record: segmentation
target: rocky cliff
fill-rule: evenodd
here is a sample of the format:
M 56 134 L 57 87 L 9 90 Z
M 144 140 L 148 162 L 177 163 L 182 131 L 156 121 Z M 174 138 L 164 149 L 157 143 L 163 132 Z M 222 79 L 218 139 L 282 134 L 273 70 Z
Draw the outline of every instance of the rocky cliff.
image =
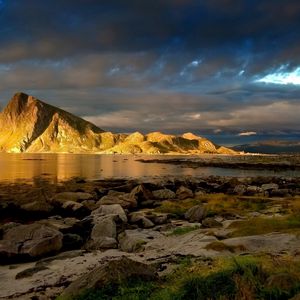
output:
M 206 139 L 195 135 L 191 133 L 187 133 L 181 136 L 167 135 L 159 132 L 155 132 L 144 135 L 138 132 L 129 135 L 106 132 L 91 123 L 60 109 L 45 103 L 31 96 L 21 93 L 17 93 L 13 97 L 4 110 L 0 114 L 0 151 L 5 152 L 52 152 L 85 153 L 97 152 L 106 153 L 121 153 L 125 154 L 142 153 L 150 154 L 169 153 L 192 154 L 209 153 L 236 154 L 233 150 L 223 147 L 218 146 Z

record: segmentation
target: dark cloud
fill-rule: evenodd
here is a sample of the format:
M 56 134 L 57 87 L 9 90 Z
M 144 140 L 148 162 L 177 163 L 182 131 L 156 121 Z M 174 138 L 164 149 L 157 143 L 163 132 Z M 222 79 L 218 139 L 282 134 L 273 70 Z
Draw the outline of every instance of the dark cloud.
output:
M 300 3 L 295 0 L 213 0 L 207 1 L 185 0 L 160 0 L 152 1 L 130 0 L 55 0 L 49 1 L 27 0 L 1 0 L 0 5 L 0 92 L 3 105 L 13 92 L 21 90 L 35 95 L 95 121 L 100 126 L 119 130 L 118 121 L 124 125 L 124 131 L 140 127 L 145 130 L 173 130 L 202 128 L 206 130 L 256 130 L 260 127 L 270 131 L 300 129 L 296 114 L 288 111 L 298 109 L 300 85 L 270 85 L 258 81 L 269 74 L 295 72 L 300 64 Z

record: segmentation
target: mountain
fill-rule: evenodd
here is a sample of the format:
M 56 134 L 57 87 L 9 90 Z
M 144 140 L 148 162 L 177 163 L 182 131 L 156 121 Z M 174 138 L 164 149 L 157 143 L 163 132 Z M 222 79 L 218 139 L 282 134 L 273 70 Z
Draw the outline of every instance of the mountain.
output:
M 277 154 L 291 154 L 300 153 L 300 141 L 287 141 L 273 140 L 270 140 L 266 141 L 256 142 L 248 144 L 240 145 L 233 147 L 236 151 L 241 151 L 253 153 Z
M 220 147 L 208 140 L 190 133 L 183 134 L 182 136 L 168 135 L 159 132 L 155 132 L 144 135 L 138 132 L 130 134 L 115 134 L 110 132 L 106 132 L 93 124 L 72 114 L 23 93 L 16 93 L 6 107 L 0 114 L 0 151 L 5 152 L 28 152 L 32 153 L 41 152 L 93 153 L 140 153 L 153 154 L 166 153 L 195 154 L 206 153 L 237 154 L 232 150 L 224 147 Z

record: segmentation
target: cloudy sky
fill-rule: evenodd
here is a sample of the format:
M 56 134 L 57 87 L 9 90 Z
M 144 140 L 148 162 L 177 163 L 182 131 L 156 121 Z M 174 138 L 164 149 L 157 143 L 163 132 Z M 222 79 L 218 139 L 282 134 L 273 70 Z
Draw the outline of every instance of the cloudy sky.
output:
M 0 0 L 0 104 L 2 108 L 15 92 L 22 91 L 88 119 L 103 129 L 126 132 L 138 129 L 144 132 L 157 130 L 178 133 L 189 131 L 200 133 L 237 134 L 241 137 L 258 134 L 285 135 L 289 134 L 300 135 L 300 0 L 151 0 Z

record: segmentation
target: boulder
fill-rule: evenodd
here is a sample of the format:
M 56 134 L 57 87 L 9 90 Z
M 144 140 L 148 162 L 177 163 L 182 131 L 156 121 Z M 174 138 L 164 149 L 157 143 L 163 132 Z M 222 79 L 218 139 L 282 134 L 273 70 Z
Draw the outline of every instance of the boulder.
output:
M 156 279 L 156 273 L 155 268 L 146 264 L 135 261 L 130 259 L 126 257 L 122 257 L 115 260 L 112 260 L 100 265 L 90 272 L 82 276 L 70 284 L 64 291 L 61 296 L 64 299 L 72 299 L 81 294 L 83 291 L 91 289 L 99 289 L 109 285 L 115 285 L 128 280 L 135 278 L 145 280 L 152 280 Z
M 48 215 L 52 212 L 54 208 L 52 205 L 45 201 L 32 201 L 34 202 L 27 203 L 21 206 L 21 209 L 26 212 L 29 213 L 35 213 L 44 215 Z
M 290 197 L 291 195 L 290 190 L 288 189 L 274 189 L 270 192 L 270 196 L 275 197 Z
M 67 201 L 81 202 L 85 200 L 91 200 L 93 199 L 93 195 L 89 193 L 81 192 L 63 192 L 55 195 L 54 196 L 51 201 L 55 203 L 63 203 Z
M 208 228 L 215 228 L 224 226 L 222 224 L 222 223 L 219 222 L 213 218 L 209 217 L 210 218 L 205 218 L 202 222 L 202 226 Z
M 147 218 L 151 221 L 156 225 L 160 225 L 165 224 L 169 221 L 168 220 L 169 215 L 164 213 L 152 213 L 154 214 L 147 215 Z
M 81 248 L 84 242 L 82 237 L 77 234 L 68 233 L 63 236 L 63 250 L 71 250 Z
M 136 224 L 140 227 L 145 228 L 149 228 L 154 227 L 154 223 L 146 217 L 145 216 L 143 212 L 134 212 L 130 214 L 130 223 L 132 224 Z
M 38 221 L 39 224 L 41 224 L 49 226 L 65 234 L 66 233 L 73 233 L 76 231 L 76 227 L 79 223 L 80 222 L 78 219 L 74 218 L 63 218 L 60 216 L 52 216 L 54 217 L 50 217 L 47 219 Z
M 73 201 L 67 201 L 63 203 L 61 207 L 65 212 L 66 214 L 79 217 L 87 215 L 89 211 L 88 210 L 83 204 Z
M 95 203 L 98 203 L 94 200 L 85 200 L 81 202 L 82 206 L 83 204 L 85 208 L 86 207 L 89 211 L 92 211 L 96 209 L 97 208 L 97 204 Z
M 137 201 L 135 196 L 130 193 L 125 193 L 113 191 L 109 191 L 109 193 L 105 196 L 102 197 L 97 203 L 97 205 L 104 205 L 119 204 L 121 207 L 126 208 L 133 208 L 137 207 Z
M 272 183 L 268 183 L 270 184 L 263 184 L 261 187 L 263 191 L 268 191 L 275 190 L 279 188 L 278 184 Z
M 193 198 L 194 196 L 194 195 L 193 191 L 186 187 L 182 186 L 181 186 L 177 189 L 176 193 L 176 197 L 177 195 L 178 199 L 183 200 L 189 198 Z
M 95 224 L 92 229 L 89 241 L 86 243 L 86 247 L 85 248 L 89 250 L 100 249 L 115 248 L 117 247 L 117 243 L 116 239 L 117 235 L 117 228 L 116 221 L 119 217 L 117 215 L 113 215 L 99 216 L 98 215 L 94 217 L 94 224 Z
M 197 205 L 192 207 L 185 213 L 185 219 L 186 219 L 191 222 L 200 222 L 206 217 L 207 211 L 205 207 L 201 205 Z
M 147 201 L 153 199 L 153 195 L 151 191 L 145 188 L 146 187 L 142 184 L 137 186 L 131 191 L 130 195 L 132 198 L 136 198 L 139 203 L 145 201 Z
M 252 196 L 250 195 L 254 195 L 263 194 L 264 193 L 263 189 L 257 186 L 248 186 L 246 189 L 246 194 Z
M 49 226 L 37 223 L 34 223 L 29 225 L 22 225 L 16 226 L 6 231 L 3 236 L 3 240 L 0 241 L 0 261 L 4 261 L 14 259 L 18 260 L 27 259 L 31 259 L 44 256 L 59 251 L 62 247 L 63 234 Z
M 124 210 L 120 204 L 112 204 L 110 205 L 100 205 L 98 209 L 94 210 L 92 213 L 92 215 L 116 215 L 125 223 L 127 223 L 127 218 L 126 214 Z
M 176 194 L 172 191 L 169 189 L 163 188 L 165 189 L 162 189 L 156 190 L 152 192 L 155 199 L 163 200 L 174 199 L 176 198 Z
M 159 232 L 147 229 L 142 230 L 140 229 L 135 229 L 133 230 L 126 230 L 118 236 L 119 244 L 122 251 L 129 252 L 138 252 L 143 250 L 145 245 L 149 242 L 156 238 L 162 237 L 163 235 Z
M 241 185 L 236 185 L 234 188 L 233 193 L 239 195 L 243 195 L 245 194 L 247 190 L 247 186 L 240 184 Z

